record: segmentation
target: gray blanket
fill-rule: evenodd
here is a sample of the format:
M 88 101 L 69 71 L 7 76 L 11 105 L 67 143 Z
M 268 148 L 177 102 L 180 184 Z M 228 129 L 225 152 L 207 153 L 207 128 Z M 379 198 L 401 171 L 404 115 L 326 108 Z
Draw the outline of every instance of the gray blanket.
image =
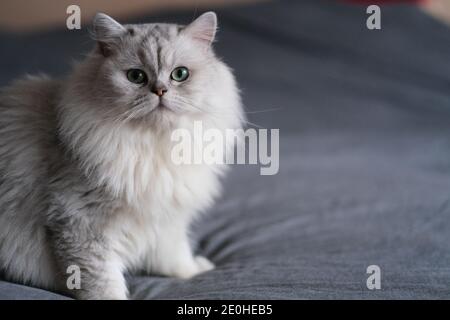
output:
M 217 52 L 234 68 L 242 90 L 250 122 L 263 127 L 280 129 L 280 172 L 274 176 L 260 176 L 258 166 L 235 165 L 226 180 L 224 195 L 204 219 L 194 226 L 194 244 L 199 252 L 209 257 L 218 268 L 188 281 L 143 275 L 128 277 L 132 299 L 385 299 L 450 298 L 450 29 L 413 7 L 403 6 L 382 6 L 382 30 L 367 30 L 365 7 L 316 0 L 280 1 L 219 10 L 220 31 L 218 35 Z M 70 57 L 77 58 L 91 46 L 84 31 L 60 31 L 23 37 L 0 34 L 0 84 L 4 84 L 23 72 L 45 71 L 57 75 L 68 70 Z M 0 281 L 0 298 L 56 299 L 63 296 Z M 378 265 L 381 270 L 381 290 L 369 290 L 366 285 L 368 265 Z M 167 21 L 190 22 L 193 12 L 141 18 L 135 21 Z

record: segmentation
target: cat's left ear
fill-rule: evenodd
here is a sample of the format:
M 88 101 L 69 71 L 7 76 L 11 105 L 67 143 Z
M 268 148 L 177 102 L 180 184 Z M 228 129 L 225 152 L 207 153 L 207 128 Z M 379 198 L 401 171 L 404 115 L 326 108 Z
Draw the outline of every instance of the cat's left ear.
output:
M 127 33 L 127 29 L 118 22 L 109 16 L 103 13 L 97 13 L 93 20 L 93 35 L 94 39 L 98 42 L 102 54 L 106 56 L 110 54 L 114 47 L 123 35 Z
M 211 11 L 205 13 L 200 16 L 195 20 L 184 28 L 182 32 L 203 44 L 209 47 L 214 40 L 217 28 L 217 17 L 215 13 Z

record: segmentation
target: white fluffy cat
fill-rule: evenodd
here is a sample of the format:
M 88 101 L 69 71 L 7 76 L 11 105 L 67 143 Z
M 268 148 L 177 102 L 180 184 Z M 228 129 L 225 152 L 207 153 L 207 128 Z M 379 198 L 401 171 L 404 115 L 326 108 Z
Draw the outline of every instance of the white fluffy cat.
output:
M 50 289 L 66 291 L 67 268 L 73 264 L 81 269 L 81 289 L 67 292 L 80 299 L 126 299 L 128 295 L 124 273 L 140 270 L 174 277 L 189 278 L 215 267 L 207 258 L 193 255 L 188 238 L 188 230 L 191 220 L 211 205 L 220 188 L 219 177 L 225 168 L 220 165 L 175 165 L 171 159 L 171 133 L 178 128 L 192 129 L 194 121 L 202 121 L 203 128 L 234 129 L 240 128 L 244 116 L 234 78 L 228 67 L 216 57 L 211 47 L 216 31 L 216 15 L 209 11 L 187 26 L 168 24 L 122 25 L 106 15 L 98 13 L 94 20 L 93 32 L 97 45 L 91 54 L 65 79 L 56 80 L 45 77 L 27 77 L 2 90 L 0 96 L 0 266 L 7 279 Z

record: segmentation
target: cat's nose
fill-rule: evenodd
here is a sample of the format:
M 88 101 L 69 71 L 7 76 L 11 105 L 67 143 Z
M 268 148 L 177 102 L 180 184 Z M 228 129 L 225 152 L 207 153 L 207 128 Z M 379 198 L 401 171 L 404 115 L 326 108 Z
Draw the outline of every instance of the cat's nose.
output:
M 156 84 L 151 87 L 151 92 L 155 94 L 160 97 L 162 97 L 167 91 L 167 89 L 164 85 L 160 84 Z

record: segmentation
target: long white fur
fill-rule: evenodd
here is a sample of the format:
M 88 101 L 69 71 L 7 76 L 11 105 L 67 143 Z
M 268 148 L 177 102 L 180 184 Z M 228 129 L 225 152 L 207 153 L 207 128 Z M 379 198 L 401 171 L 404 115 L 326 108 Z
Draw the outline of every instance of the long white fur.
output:
M 96 187 L 103 188 L 120 203 L 103 232 L 112 249 L 105 258 L 108 289 L 105 293 L 94 292 L 80 298 L 102 298 L 127 299 L 127 291 L 123 273 L 143 269 L 148 272 L 184 278 L 188 278 L 213 268 L 213 264 L 205 258 L 193 255 L 190 247 L 188 229 L 192 220 L 211 206 L 220 192 L 220 177 L 226 168 L 222 165 L 175 165 L 170 158 L 172 144 L 170 137 L 174 129 L 184 128 L 192 131 L 194 121 L 202 121 L 204 128 L 216 128 L 224 132 L 228 128 L 241 128 L 243 116 L 239 94 L 234 78 L 229 68 L 212 54 L 207 54 L 208 60 L 201 62 L 191 55 L 186 57 L 197 68 L 202 68 L 202 63 L 208 64 L 208 72 L 200 73 L 202 87 L 192 92 L 192 99 L 203 111 L 195 110 L 179 113 L 168 111 L 155 118 L 146 126 L 110 120 L 107 103 L 102 104 L 83 93 L 90 88 L 85 76 L 100 59 L 97 53 L 77 67 L 64 85 L 47 77 L 26 79 L 3 91 L 0 112 L 0 134 L 15 132 L 16 136 L 0 138 L 3 145 L 0 149 L 0 169 L 3 174 L 17 177 L 16 184 L 11 186 L 11 194 L 5 192 L 0 199 L 0 265 L 9 279 L 46 288 L 61 288 L 61 283 L 44 228 L 47 198 L 45 180 L 48 175 L 44 163 L 48 161 L 58 161 L 55 147 L 49 143 L 53 130 L 44 127 L 57 128 L 62 142 L 79 160 L 79 167 Z M 177 52 L 205 50 L 186 34 L 180 33 L 175 44 L 169 45 L 165 57 L 168 61 L 184 55 Z M 123 77 L 115 73 L 110 73 L 117 86 L 125 85 Z M 214 36 L 214 32 L 209 31 L 201 41 Z M 172 103 L 175 108 L 182 108 L 175 97 Z M 32 188 L 26 198 L 21 194 Z M 210 13 L 205 18 L 215 22 Z M 200 21 L 199 25 L 205 29 L 205 24 Z M 120 99 L 113 102 L 120 105 Z M 114 31 L 121 29 L 115 25 Z

